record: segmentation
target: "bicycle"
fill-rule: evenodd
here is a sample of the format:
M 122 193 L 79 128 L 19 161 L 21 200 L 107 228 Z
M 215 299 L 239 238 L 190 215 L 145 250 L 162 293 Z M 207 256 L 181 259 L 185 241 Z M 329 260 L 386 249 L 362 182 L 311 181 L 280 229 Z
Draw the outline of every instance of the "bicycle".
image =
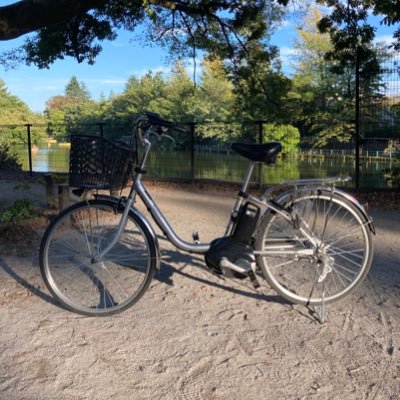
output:
M 137 120 L 132 136 L 135 140 L 135 147 L 113 143 L 98 137 L 77 137 L 71 142 L 70 185 L 80 187 L 84 190 L 110 188 L 116 181 L 118 186 L 125 185 L 127 172 L 132 169 L 133 154 L 137 155 L 135 172 L 128 196 L 116 197 L 98 194 L 92 199 L 79 202 L 62 211 L 49 225 L 42 239 L 40 250 L 40 267 L 43 278 L 50 292 L 66 309 L 88 316 L 104 316 L 123 311 L 139 300 L 148 288 L 156 270 L 160 268 L 160 254 L 157 236 L 151 224 L 134 205 L 138 195 L 143 202 L 153 219 L 168 240 L 177 248 L 185 252 L 203 254 L 207 268 L 217 275 L 250 280 L 256 290 L 259 286 L 259 278 L 263 277 L 277 293 L 290 302 L 311 306 L 328 304 L 341 299 L 355 290 L 366 276 L 371 265 L 373 254 L 372 235 L 375 231 L 372 219 L 354 197 L 335 187 L 337 183 L 348 179 L 342 177 L 288 181 L 268 189 L 260 196 L 251 195 L 248 190 L 255 165 L 261 162 L 273 165 L 282 146 L 277 142 L 258 144 L 233 144 L 232 149 L 249 160 L 249 165 L 232 210 L 224 236 L 207 243 L 200 243 L 197 235 L 193 234 L 193 243 L 182 240 L 175 232 L 146 189 L 142 180 L 151 146 L 150 135 L 155 134 L 160 140 L 174 125 L 153 113 L 147 113 Z M 137 144 L 141 145 L 142 153 L 139 158 Z

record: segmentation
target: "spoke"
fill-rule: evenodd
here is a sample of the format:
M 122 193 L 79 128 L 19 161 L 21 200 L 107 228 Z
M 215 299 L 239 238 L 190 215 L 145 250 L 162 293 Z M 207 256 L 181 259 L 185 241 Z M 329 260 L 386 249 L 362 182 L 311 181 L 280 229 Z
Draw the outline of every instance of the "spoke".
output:
M 360 224 L 350 231 L 348 231 L 347 230 L 346 235 L 342 236 L 344 237 L 339 238 L 332 242 L 327 242 L 328 244 L 328 246 L 332 246 L 340 242 L 341 241 L 350 237 L 354 237 L 354 232 L 357 230 L 362 229 L 360 228 L 364 225 L 362 224 Z
M 345 267 L 340 264 L 336 262 L 335 261 L 334 268 L 334 269 L 338 267 L 339 268 L 340 268 L 345 271 L 353 275 L 358 275 L 358 272 L 354 271 L 351 270 L 346 267 Z
M 336 289 L 336 291 L 339 291 L 340 289 L 337 284 L 336 281 L 335 275 L 331 273 L 330 275 L 332 278 L 332 280 Z
M 347 257 L 342 254 L 337 254 L 338 256 L 352 264 L 358 267 L 359 268 L 360 268 L 360 264 L 353 260 Z
M 364 253 L 365 249 L 363 248 L 351 250 L 344 250 L 335 246 L 329 246 L 329 250 L 330 250 L 329 254 L 335 255 L 350 254 L 354 256 L 356 258 L 363 259 L 364 257 L 363 255 L 355 254 L 358 253 Z
M 360 224 L 356 220 L 355 222 L 353 218 L 346 226 L 342 227 L 340 227 L 340 232 L 346 232 L 351 229 L 351 230 L 355 229 L 360 228 Z M 333 233 L 325 239 L 325 241 L 334 240 L 332 239 L 337 239 L 338 232 L 334 232 L 336 233 Z
M 129 295 L 125 290 L 119 283 L 112 275 L 105 265 L 102 262 L 103 271 L 104 271 L 108 274 L 111 279 L 121 291 L 125 294 L 126 298 L 129 298 Z
M 86 239 L 86 243 L 88 248 L 89 254 L 92 259 L 93 255 L 91 247 L 90 249 L 90 244 L 86 228 L 85 224 L 83 219 L 82 210 L 80 210 L 81 219 L 80 217 L 79 222 L 80 223 L 83 229 L 85 238 Z M 90 219 L 90 210 L 89 212 L 89 221 Z
M 324 223 L 323 230 L 321 234 L 320 240 L 323 241 L 325 233 L 328 223 L 329 218 L 329 214 L 332 208 L 333 204 L 333 193 L 332 191 L 331 196 L 328 208 L 325 215 L 326 215 L 325 221 Z M 340 209 L 338 207 L 336 211 L 331 218 L 332 219 L 334 219 Z
M 77 269 L 81 269 L 81 267 L 86 267 L 84 268 L 90 269 L 90 267 L 84 262 L 79 263 L 81 264 L 74 265 L 70 265 L 64 264 L 54 267 L 57 268 L 58 266 L 58 269 L 62 268 L 63 270 L 68 269 L 76 270 Z
M 336 269 L 333 269 L 338 276 L 341 277 L 345 278 L 347 280 L 351 283 L 353 282 L 353 280 L 345 275 L 345 274 L 342 273 Z M 343 284 L 344 287 L 348 286 L 344 284 Z

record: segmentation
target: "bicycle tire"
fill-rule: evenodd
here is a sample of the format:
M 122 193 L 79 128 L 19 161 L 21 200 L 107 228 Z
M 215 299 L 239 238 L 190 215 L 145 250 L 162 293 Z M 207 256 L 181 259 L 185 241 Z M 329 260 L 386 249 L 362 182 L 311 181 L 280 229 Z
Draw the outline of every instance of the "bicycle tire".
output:
M 358 209 L 348 200 L 328 190 L 293 192 L 284 196 L 278 201 L 284 209 L 293 215 L 294 211 L 298 216 L 298 221 L 274 211 L 268 212 L 260 225 L 255 242 L 256 262 L 269 285 L 280 295 L 291 303 L 309 305 L 327 304 L 337 301 L 356 290 L 368 273 L 372 262 L 373 248 L 372 237 L 368 222 Z M 314 247 L 301 231 L 300 226 L 305 226 L 320 243 Z M 299 252 L 303 251 L 306 256 L 299 258 Z
M 87 316 L 103 316 L 115 314 L 130 307 L 141 298 L 147 289 L 154 275 L 158 261 L 158 250 L 154 238 L 143 219 L 133 210 L 129 211 L 126 226 L 117 243 L 98 263 L 92 263 L 93 257 L 106 247 L 116 231 L 122 210 L 118 210 L 115 201 L 104 199 L 95 199 L 78 203 L 61 212 L 49 226 L 43 236 L 40 248 L 40 267 L 44 282 L 55 299 L 68 310 Z

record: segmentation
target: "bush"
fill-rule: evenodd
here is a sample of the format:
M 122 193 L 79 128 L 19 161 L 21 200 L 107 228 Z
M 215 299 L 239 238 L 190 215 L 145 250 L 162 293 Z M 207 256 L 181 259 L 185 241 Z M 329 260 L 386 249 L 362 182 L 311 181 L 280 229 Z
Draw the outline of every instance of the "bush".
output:
M 17 155 L 11 151 L 9 145 L 8 145 L 4 143 L 0 145 L 0 170 L 13 171 L 21 171 L 22 169 L 22 165 L 20 161 L 19 160 Z
M 393 156 L 393 161 L 394 165 L 391 166 L 391 168 L 384 169 L 383 172 L 386 180 L 391 183 L 392 187 L 400 189 L 400 142 L 397 140 L 389 140 L 388 145 L 384 151 L 385 155 L 392 154 Z
M 26 220 L 36 216 L 36 214 L 32 207 L 32 203 L 27 199 L 19 199 L 14 202 L 13 205 L 7 208 L 0 212 L 0 224 L 3 225 L 18 224 Z
M 263 124 L 263 139 L 264 143 L 272 141 L 279 141 L 282 146 L 282 155 L 295 154 L 298 152 L 298 146 L 300 142 L 300 134 L 299 129 L 291 125 L 275 124 L 270 123 L 268 124 Z

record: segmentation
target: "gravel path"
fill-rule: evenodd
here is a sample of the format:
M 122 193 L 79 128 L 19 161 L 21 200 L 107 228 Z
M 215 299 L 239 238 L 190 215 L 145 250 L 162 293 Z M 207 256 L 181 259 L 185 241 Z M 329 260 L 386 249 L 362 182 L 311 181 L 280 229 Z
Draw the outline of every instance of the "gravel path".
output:
M 246 281 L 223 280 L 204 271 L 201 257 L 188 255 L 177 251 L 161 238 L 162 267 L 145 296 L 132 308 L 117 316 L 102 318 L 87 318 L 65 311 L 55 303 L 45 288 L 39 273 L 38 256 L 39 237 L 17 247 L 3 248 L 0 258 L 0 399 L 14 400 L 141 399 L 186 400 L 241 399 L 327 399 L 348 400 L 359 399 L 398 399 L 400 395 L 400 223 L 400 212 L 371 209 L 377 229 L 373 267 L 367 279 L 357 292 L 338 303 L 328 306 L 326 324 L 319 324 L 306 307 L 288 305 L 265 285 L 262 294 L 255 292 Z M 193 231 L 199 231 L 201 240 L 205 242 L 223 233 L 233 198 L 231 193 L 204 193 L 174 189 L 157 188 L 150 190 L 180 236 L 189 241 Z

